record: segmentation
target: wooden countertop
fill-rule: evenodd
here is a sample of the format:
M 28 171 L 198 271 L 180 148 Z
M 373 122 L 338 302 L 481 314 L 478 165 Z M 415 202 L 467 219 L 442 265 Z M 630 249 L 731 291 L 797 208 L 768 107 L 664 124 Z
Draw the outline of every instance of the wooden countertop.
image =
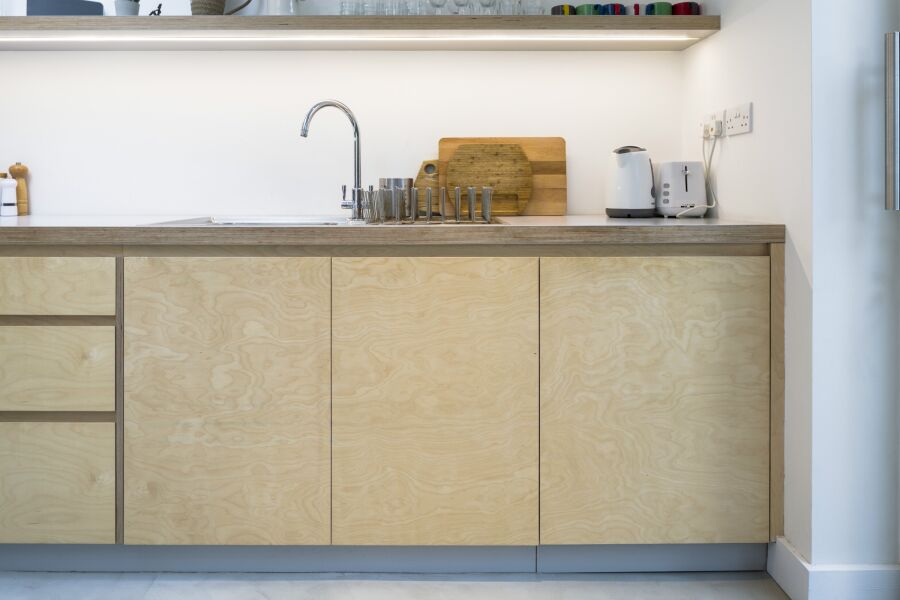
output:
M 0 219 L 0 245 L 137 245 L 164 246 L 168 245 L 303 246 L 383 246 L 510 245 L 647 244 L 755 244 L 784 243 L 785 225 L 706 219 L 610 219 L 604 216 L 584 215 L 559 217 L 514 217 L 502 219 L 502 225 L 438 225 L 434 224 L 363 226 L 214 226 L 192 223 L 188 217 L 73 217 L 37 216 Z M 179 224 L 164 224 L 172 219 L 183 219 Z

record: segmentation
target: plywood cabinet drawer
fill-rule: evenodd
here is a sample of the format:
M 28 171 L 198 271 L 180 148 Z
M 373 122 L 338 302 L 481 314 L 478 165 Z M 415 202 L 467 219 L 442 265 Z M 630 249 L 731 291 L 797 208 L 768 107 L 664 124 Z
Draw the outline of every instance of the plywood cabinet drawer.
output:
M 20 423 L 2 422 L 0 426 L 0 543 L 115 543 L 115 432 L 113 423 Z
M 115 403 L 115 331 L 113 326 L 0 326 L 0 411 L 113 411 Z
M 115 259 L 111 257 L 1 257 L 0 262 L 0 315 L 115 315 Z

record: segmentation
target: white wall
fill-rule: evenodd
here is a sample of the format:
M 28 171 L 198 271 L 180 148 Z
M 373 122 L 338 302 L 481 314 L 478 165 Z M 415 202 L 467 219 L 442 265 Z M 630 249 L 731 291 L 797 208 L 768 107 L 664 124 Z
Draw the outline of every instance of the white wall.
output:
M 900 392 L 897 377 L 900 342 L 897 335 L 900 314 L 900 214 L 884 212 L 884 157 L 883 34 L 900 26 L 900 5 L 894 0 L 865 0 L 849 12 L 844 1 L 817 0 L 813 17 L 813 220 L 814 292 L 813 315 L 813 563 L 888 564 L 898 563 L 898 407 Z
M 568 141 L 570 213 L 596 213 L 604 210 L 604 179 L 609 151 L 622 144 L 645 144 L 658 158 L 676 158 L 680 152 L 682 53 L 496 52 L 2 52 L 0 69 L 15 85 L 15 93 L 0 94 L 0 166 L 20 160 L 32 169 L 33 214 L 336 214 L 341 183 L 352 183 L 352 134 L 346 118 L 334 110 L 318 113 L 307 140 L 299 137 L 299 126 L 310 104 L 327 97 L 348 102 L 361 124 L 364 181 L 373 182 L 380 176 L 415 176 L 421 161 L 436 157 L 439 137 L 476 135 L 563 136 Z
M 713 182 L 718 192 L 720 217 L 785 223 L 787 227 L 786 262 L 786 426 L 785 536 L 809 559 L 812 543 L 811 518 L 812 491 L 810 478 L 812 385 L 811 366 L 812 288 L 810 28 L 810 0 L 716 0 L 705 2 L 708 12 L 722 14 L 722 31 L 685 52 L 683 141 L 685 153 L 701 158 L 700 122 L 710 113 L 750 101 L 754 103 L 754 133 L 720 140 L 714 165 Z

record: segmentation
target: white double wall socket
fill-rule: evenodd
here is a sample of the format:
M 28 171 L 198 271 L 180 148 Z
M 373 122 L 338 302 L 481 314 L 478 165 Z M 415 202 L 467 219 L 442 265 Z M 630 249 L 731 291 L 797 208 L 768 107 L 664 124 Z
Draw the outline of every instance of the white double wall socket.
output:
M 725 127 L 725 135 L 730 136 L 744 134 L 752 132 L 752 103 L 747 103 L 726 110 Z
M 752 108 L 752 103 L 747 103 L 726 110 L 713 112 L 706 116 L 702 125 L 702 136 L 706 139 L 727 136 L 733 136 L 752 132 L 753 123 Z

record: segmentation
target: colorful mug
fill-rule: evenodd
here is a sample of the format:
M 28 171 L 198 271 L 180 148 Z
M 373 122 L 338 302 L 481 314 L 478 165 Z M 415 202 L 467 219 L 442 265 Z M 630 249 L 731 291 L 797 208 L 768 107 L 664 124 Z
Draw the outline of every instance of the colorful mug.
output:
M 645 15 L 673 15 L 673 7 L 672 3 L 666 2 L 655 2 L 645 5 Z
M 602 14 L 603 5 L 599 4 L 584 4 L 577 6 L 576 11 L 578 15 L 598 15 Z
M 576 8 L 574 5 L 566 4 L 562 4 L 551 7 L 551 15 L 576 15 Z
M 624 4 L 616 3 L 610 3 L 602 6 L 602 10 L 601 14 L 606 15 L 626 15 L 627 11 Z
M 674 4 L 673 9 L 673 14 L 678 15 L 700 15 L 701 11 L 699 3 L 695 2 L 679 2 Z

